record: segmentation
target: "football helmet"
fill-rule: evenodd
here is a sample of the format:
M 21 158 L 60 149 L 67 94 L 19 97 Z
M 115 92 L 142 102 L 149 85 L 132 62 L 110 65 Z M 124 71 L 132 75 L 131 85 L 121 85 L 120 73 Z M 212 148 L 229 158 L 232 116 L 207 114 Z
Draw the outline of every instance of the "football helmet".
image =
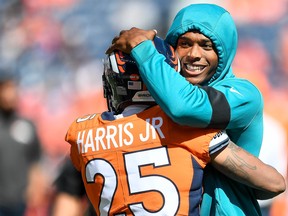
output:
M 107 100 L 107 104 L 109 111 L 113 111 L 117 114 L 121 113 L 127 105 L 136 104 L 146 104 L 151 105 L 156 104 L 154 100 L 147 89 L 140 76 L 138 68 L 135 62 L 131 56 L 122 52 L 118 50 L 114 50 L 104 61 L 104 72 L 102 76 L 104 93 L 104 96 Z M 158 52 L 165 56 L 165 61 L 173 68 L 178 72 L 180 71 L 180 62 L 174 51 L 173 47 L 166 42 L 162 39 L 160 37 L 156 36 L 153 41 L 156 48 Z

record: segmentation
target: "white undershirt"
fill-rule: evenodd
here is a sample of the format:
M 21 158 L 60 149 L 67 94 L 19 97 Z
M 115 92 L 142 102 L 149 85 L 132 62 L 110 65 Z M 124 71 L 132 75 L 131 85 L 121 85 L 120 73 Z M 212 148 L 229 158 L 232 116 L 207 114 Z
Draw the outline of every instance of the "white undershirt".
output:
M 126 107 L 121 114 L 115 115 L 114 114 L 115 119 L 117 119 L 129 116 L 135 114 L 139 113 L 143 111 L 149 107 L 149 105 L 132 105 L 127 107 Z

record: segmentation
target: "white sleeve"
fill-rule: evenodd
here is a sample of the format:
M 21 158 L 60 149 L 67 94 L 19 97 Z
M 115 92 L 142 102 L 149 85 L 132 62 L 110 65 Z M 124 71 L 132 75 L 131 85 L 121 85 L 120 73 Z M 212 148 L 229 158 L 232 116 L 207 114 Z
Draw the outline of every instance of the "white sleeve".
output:
M 229 143 L 230 139 L 226 133 L 225 131 L 221 131 L 217 133 L 210 142 L 209 147 L 209 154 L 211 155 L 226 147 Z

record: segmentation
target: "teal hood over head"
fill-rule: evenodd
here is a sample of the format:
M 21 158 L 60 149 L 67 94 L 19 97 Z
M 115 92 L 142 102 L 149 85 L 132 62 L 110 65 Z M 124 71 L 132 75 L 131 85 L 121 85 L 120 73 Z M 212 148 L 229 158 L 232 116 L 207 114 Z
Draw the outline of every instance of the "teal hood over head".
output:
M 219 60 L 218 66 L 216 72 L 207 83 L 204 83 L 204 85 L 213 85 L 220 81 L 225 77 L 234 77 L 231 66 L 237 50 L 238 38 L 236 26 L 229 12 L 223 8 L 219 6 L 212 4 L 192 4 L 179 11 L 174 20 L 166 36 L 165 40 L 169 43 L 174 47 L 176 47 L 178 37 L 187 32 L 193 30 L 197 30 L 211 40 L 216 48 Z

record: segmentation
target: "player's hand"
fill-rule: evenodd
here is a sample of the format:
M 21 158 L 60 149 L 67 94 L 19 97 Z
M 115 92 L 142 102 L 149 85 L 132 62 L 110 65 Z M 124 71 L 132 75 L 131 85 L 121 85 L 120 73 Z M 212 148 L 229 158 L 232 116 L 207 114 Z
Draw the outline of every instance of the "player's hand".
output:
M 146 40 L 153 40 L 157 33 L 157 31 L 155 30 L 145 30 L 134 27 L 129 30 L 122 30 L 119 35 L 119 36 L 114 37 L 112 41 L 112 45 L 106 50 L 106 54 L 109 54 L 113 52 L 113 50 L 119 50 L 125 53 L 130 54 L 131 50 L 136 46 L 142 42 Z

